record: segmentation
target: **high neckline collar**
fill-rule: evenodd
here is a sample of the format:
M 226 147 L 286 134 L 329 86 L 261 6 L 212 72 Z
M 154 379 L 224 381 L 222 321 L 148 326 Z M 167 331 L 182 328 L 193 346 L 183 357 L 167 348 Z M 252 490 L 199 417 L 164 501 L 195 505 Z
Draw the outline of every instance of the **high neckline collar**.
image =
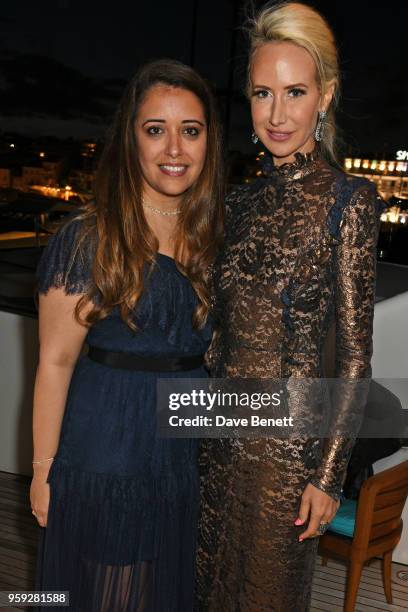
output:
M 295 160 L 290 162 L 286 162 L 278 166 L 274 163 L 272 155 L 269 151 L 265 150 L 264 154 L 262 157 L 262 171 L 265 177 L 274 177 L 281 180 L 297 180 L 303 178 L 316 170 L 318 160 L 321 160 L 321 152 L 319 147 L 315 146 L 313 150 L 307 153 L 297 152 L 294 154 Z

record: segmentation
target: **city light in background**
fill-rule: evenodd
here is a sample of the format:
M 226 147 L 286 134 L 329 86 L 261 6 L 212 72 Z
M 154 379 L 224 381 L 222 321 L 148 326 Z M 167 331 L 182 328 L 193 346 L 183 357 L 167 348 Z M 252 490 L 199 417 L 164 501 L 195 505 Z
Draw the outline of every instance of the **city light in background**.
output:
M 252 6 L 260 6 L 264 2 L 179 0 L 174 7 L 164 6 L 158 21 L 156 8 L 144 3 L 128 6 L 126 21 L 119 12 L 101 10 L 96 13 L 84 9 L 79 20 L 73 2 L 66 0 L 43 13 L 30 7 L 23 13 L 11 4 L 2 8 L 6 21 L 0 23 L 0 33 L 6 50 L 1 66 L 4 89 L 0 105 L 0 246 L 7 243 L 8 235 L 16 245 L 16 232 L 23 231 L 26 245 L 31 213 L 35 219 L 35 197 L 41 210 L 41 223 L 37 223 L 37 243 L 46 240 L 59 218 L 92 198 L 96 167 L 107 129 L 127 79 L 141 63 L 154 57 L 169 56 L 191 64 L 211 82 L 216 92 L 223 126 L 229 185 L 252 182 L 262 176 L 261 160 L 265 152 L 252 145 L 249 106 L 244 92 L 248 43 L 243 26 Z M 381 257 L 393 257 L 390 248 L 398 236 L 397 226 L 407 232 L 408 172 L 408 130 L 404 120 L 408 87 L 401 75 L 404 23 L 402 7 L 394 7 L 393 32 L 384 31 L 382 15 L 367 3 L 333 3 L 317 0 L 314 4 L 328 19 L 341 43 L 342 95 L 337 119 L 345 146 L 338 160 L 346 172 L 372 180 L 389 207 L 382 215 L 382 231 L 387 237 L 387 248 L 379 251 Z M 380 54 L 375 41 L 382 39 Z

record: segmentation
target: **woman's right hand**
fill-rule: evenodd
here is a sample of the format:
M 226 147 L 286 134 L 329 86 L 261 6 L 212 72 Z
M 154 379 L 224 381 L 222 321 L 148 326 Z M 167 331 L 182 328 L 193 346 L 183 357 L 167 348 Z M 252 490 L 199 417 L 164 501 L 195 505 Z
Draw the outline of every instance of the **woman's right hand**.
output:
M 42 465 L 41 468 L 34 469 L 34 473 L 30 489 L 30 501 L 33 514 L 41 527 L 47 527 L 47 522 L 48 512 L 50 497 L 50 486 L 47 482 L 47 479 L 49 471 L 49 465 L 45 469 Z

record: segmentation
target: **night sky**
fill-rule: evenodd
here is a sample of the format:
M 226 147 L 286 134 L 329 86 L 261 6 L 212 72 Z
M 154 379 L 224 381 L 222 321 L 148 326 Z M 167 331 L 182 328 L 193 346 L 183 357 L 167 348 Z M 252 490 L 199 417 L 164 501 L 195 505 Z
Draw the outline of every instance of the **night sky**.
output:
M 43 136 L 90 138 L 102 137 L 126 81 L 142 62 L 153 58 L 172 57 L 191 64 L 212 82 L 217 90 L 225 120 L 229 83 L 233 91 L 230 97 L 229 148 L 251 152 L 249 108 L 242 93 L 246 56 L 246 39 L 240 28 L 246 11 L 251 3 L 243 0 L 194 0 L 111 2 L 64 0 L 33 2 L 14 0 L 2 3 L 0 10 L 0 130 Z M 341 108 L 338 118 L 346 145 L 345 152 L 379 156 L 383 154 L 394 155 L 398 149 L 408 149 L 408 127 L 406 116 L 408 105 L 408 81 L 406 77 L 408 2 L 391 0 L 377 5 L 370 1 L 353 1 L 318 0 L 308 3 L 323 13 L 334 29 L 339 46 L 343 79 Z M 197 16 L 195 42 L 192 46 L 194 10 Z M 234 26 L 236 32 L 234 57 L 231 56 Z

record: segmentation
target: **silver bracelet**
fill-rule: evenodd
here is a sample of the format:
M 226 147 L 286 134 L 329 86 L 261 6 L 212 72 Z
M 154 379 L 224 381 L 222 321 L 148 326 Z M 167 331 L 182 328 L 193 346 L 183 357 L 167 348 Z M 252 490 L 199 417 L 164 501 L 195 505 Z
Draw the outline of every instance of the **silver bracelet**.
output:
M 50 461 L 54 459 L 54 457 L 50 457 L 50 458 L 40 460 L 32 461 L 32 464 L 39 464 Z

